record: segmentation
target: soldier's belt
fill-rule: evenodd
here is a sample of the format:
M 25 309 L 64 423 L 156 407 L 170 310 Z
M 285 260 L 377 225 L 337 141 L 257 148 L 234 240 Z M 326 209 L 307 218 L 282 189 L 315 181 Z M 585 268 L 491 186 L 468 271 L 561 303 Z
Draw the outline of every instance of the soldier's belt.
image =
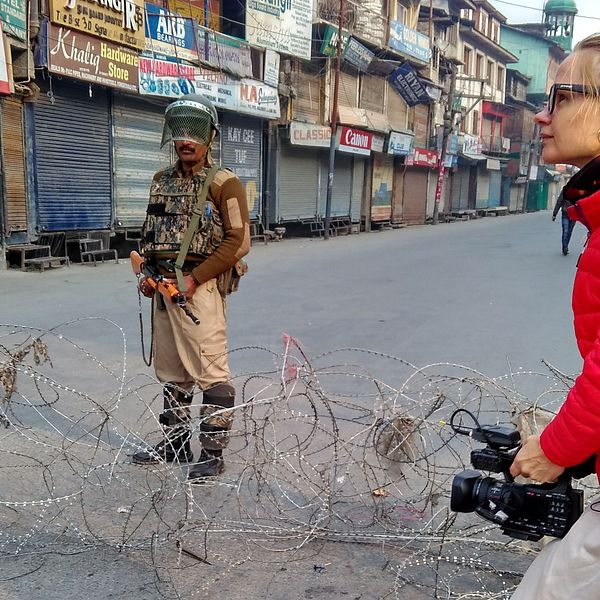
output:
M 176 275 L 175 263 L 175 259 L 170 260 L 160 259 L 152 262 L 151 264 L 156 267 L 161 275 Z M 182 271 L 185 276 L 189 274 L 204 261 L 199 259 L 197 260 L 186 260 L 183 265 Z

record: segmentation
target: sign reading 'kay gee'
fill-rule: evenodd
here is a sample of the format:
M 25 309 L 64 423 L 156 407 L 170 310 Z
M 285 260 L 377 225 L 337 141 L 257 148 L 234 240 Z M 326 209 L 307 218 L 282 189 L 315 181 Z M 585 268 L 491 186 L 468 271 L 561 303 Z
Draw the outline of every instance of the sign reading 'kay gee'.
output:
M 144 31 L 144 0 L 50 0 L 50 20 L 54 23 L 114 42 L 118 44 L 143 49 L 145 44 Z

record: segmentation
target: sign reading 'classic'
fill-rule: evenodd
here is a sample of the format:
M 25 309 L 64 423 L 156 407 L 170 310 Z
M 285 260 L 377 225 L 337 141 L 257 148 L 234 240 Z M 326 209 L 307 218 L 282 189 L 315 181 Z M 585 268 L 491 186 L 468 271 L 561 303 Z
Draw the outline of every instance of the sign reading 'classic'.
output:
M 144 0 L 50 0 L 50 19 L 54 23 L 124 45 L 143 50 L 145 44 L 144 25 Z

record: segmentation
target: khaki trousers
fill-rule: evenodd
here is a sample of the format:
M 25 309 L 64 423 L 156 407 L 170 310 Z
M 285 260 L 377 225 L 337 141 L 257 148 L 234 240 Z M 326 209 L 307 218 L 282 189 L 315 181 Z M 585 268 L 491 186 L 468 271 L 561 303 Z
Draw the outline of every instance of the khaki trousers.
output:
M 154 363 L 156 375 L 160 382 L 175 384 L 187 392 L 191 392 L 196 383 L 203 391 L 219 383 L 229 382 L 230 376 L 227 354 L 226 302 L 217 289 L 216 278 L 199 286 L 187 306 L 200 321 L 198 326 L 177 306 L 167 301 L 164 310 L 160 309 L 161 302 L 155 296 L 153 302 L 154 334 Z
M 511 600 L 600 600 L 600 513 L 588 508 L 582 515 L 563 539 L 550 542 L 540 553 L 529 567 Z

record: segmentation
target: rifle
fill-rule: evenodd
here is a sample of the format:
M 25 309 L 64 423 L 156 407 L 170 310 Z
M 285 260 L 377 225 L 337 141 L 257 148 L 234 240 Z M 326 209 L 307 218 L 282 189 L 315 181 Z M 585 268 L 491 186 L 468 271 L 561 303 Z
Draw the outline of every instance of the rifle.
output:
M 159 273 L 158 269 L 148 266 L 142 257 L 135 250 L 130 253 L 131 264 L 133 272 L 137 275 L 143 275 L 150 286 L 157 291 L 167 300 L 175 304 L 184 311 L 184 312 L 195 324 L 199 324 L 200 322 L 187 306 L 185 295 L 172 283 Z

